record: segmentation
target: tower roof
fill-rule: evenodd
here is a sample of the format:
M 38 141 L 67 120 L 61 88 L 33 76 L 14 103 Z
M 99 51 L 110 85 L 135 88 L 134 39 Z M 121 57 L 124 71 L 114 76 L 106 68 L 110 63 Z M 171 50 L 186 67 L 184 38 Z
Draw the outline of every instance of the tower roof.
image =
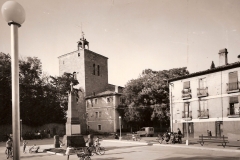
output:
M 84 32 L 82 32 L 82 38 L 79 39 L 81 40 L 77 42 L 78 44 L 78 50 L 81 49 L 85 49 L 85 46 L 86 44 L 89 50 L 89 43 L 84 37 Z

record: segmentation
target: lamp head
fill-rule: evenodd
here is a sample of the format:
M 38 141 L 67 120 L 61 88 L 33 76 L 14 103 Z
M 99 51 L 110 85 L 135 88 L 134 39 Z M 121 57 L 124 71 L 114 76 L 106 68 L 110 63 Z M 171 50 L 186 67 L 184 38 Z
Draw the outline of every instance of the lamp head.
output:
M 121 119 L 121 116 L 119 116 L 119 119 Z
M 6 22 L 10 23 L 14 23 L 20 25 L 25 21 L 25 11 L 23 7 L 18 3 L 14 1 L 9 1 L 5 2 L 2 6 L 2 7 L 1 11 L 3 16 L 6 21 Z

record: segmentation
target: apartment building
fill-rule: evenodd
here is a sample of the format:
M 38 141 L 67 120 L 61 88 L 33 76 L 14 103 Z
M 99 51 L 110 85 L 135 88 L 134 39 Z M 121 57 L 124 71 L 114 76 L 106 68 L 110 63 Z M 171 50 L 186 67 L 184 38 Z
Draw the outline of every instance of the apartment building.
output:
M 227 49 L 223 49 L 219 51 L 219 66 L 206 70 L 198 72 L 193 73 L 185 76 L 175 78 L 169 80 L 170 97 L 171 127 L 172 130 L 175 131 L 180 128 L 186 136 L 187 132 L 189 136 L 197 138 L 200 135 L 207 135 L 207 130 L 211 131 L 213 136 L 222 136 L 235 135 L 240 134 L 240 108 L 239 102 L 240 88 L 238 79 L 240 79 L 240 62 L 228 63 L 228 59 L 227 57 L 228 53 Z

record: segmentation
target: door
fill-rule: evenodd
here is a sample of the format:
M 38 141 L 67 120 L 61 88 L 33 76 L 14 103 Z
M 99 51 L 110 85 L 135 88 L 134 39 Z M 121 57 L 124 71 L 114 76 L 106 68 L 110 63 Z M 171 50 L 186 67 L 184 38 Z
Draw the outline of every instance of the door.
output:
M 187 137 L 187 127 L 188 129 L 188 136 L 189 138 L 193 138 L 194 136 L 194 123 L 193 122 L 189 122 L 187 123 L 183 123 L 183 131 L 184 137 Z
M 217 137 L 221 137 L 223 132 L 223 122 L 221 121 L 216 121 L 215 125 L 216 131 L 216 135 Z

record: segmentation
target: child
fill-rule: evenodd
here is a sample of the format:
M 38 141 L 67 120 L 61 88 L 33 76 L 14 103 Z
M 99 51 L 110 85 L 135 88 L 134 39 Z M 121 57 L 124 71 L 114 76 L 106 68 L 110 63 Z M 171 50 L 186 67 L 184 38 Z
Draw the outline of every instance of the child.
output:
M 11 138 L 8 138 L 8 141 L 6 143 L 6 149 L 5 153 L 7 154 L 11 152 L 12 148 L 12 142 Z
M 26 145 L 29 143 L 25 140 L 23 142 L 23 153 L 26 153 L 25 148 L 26 150 Z

